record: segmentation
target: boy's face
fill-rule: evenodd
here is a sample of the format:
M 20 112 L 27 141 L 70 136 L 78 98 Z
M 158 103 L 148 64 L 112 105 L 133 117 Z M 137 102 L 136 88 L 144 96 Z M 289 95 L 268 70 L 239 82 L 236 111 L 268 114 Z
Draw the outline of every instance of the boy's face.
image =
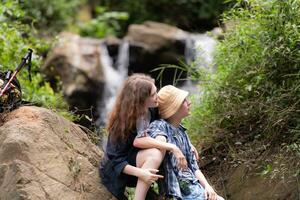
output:
M 146 107 L 156 107 L 158 106 L 157 95 L 157 89 L 155 85 L 153 83 L 150 95 L 146 100 Z
M 189 115 L 190 114 L 189 110 L 190 110 L 191 103 L 186 97 L 185 99 L 181 105 L 178 111 L 177 110 L 178 115 L 179 115 L 183 118 Z

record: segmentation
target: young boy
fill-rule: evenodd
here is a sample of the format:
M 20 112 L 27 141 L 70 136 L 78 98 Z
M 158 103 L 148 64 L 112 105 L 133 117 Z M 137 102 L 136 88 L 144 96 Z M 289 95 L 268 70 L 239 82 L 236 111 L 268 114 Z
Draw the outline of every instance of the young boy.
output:
M 187 200 L 191 199 L 196 200 L 223 200 L 223 198 L 217 195 L 213 188 L 210 185 L 202 173 L 199 169 L 195 156 L 191 150 L 191 143 L 185 129 L 181 124 L 182 119 L 189 115 L 189 110 L 191 103 L 187 100 L 188 92 L 177 88 L 173 86 L 169 85 L 162 88 L 158 93 L 158 107 L 160 116 L 162 119 L 152 122 L 148 131 L 148 134 L 153 138 L 160 138 L 164 137 L 167 143 L 176 145 L 181 151 L 185 157 L 187 163 L 186 167 L 182 167 L 182 161 L 180 161 L 173 151 L 167 151 L 163 164 L 164 170 L 164 188 L 167 196 L 176 199 L 180 199 Z M 161 145 L 160 146 L 161 149 L 168 150 Z

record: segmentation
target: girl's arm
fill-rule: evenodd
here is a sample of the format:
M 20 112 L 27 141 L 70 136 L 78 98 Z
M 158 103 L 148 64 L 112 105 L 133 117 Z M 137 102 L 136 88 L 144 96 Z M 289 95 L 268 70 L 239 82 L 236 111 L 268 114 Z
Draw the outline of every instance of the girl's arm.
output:
M 178 169 L 183 170 L 187 168 L 187 162 L 185 157 L 181 151 L 176 145 L 169 143 L 166 141 L 166 137 L 161 135 L 157 135 L 155 139 L 151 137 L 147 136 L 138 138 L 135 138 L 133 145 L 138 148 L 144 149 L 149 148 L 157 148 L 163 150 L 172 152 L 176 158 L 178 162 Z
M 172 151 L 177 147 L 173 144 L 169 143 L 168 144 L 165 137 L 163 136 L 158 135 L 155 139 L 151 137 L 147 136 L 143 137 L 135 138 L 133 144 L 135 147 L 143 149 L 152 148 L 156 148 L 168 151 Z
M 146 169 L 135 167 L 131 165 L 127 164 L 123 170 L 123 173 L 134 176 L 138 177 L 138 178 L 147 183 L 151 184 L 159 178 L 163 178 L 163 176 L 161 175 L 155 174 L 160 170 L 154 169 Z

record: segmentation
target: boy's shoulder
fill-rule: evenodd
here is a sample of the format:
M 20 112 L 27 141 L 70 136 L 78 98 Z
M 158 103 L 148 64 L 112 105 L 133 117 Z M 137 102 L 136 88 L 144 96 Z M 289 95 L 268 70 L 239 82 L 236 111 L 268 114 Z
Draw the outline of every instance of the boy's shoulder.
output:
M 154 131 L 154 130 L 158 131 L 169 132 L 171 130 L 171 126 L 166 120 L 162 119 L 157 119 L 159 120 L 156 120 L 150 123 L 150 130 Z
M 159 119 L 152 122 L 151 122 L 150 126 L 148 130 L 148 133 L 150 136 L 155 138 L 156 136 L 161 135 L 165 136 L 167 138 L 171 136 L 172 130 L 169 123 L 163 119 Z
M 166 127 L 170 127 L 171 129 L 172 125 L 170 123 L 163 119 L 157 119 L 150 123 L 150 127 L 151 125 L 152 127 L 154 126 L 158 127 L 156 126 Z M 188 130 L 181 124 L 179 125 L 180 129 L 184 129 L 182 130 L 184 131 Z
M 156 126 L 160 126 L 158 127 L 163 126 L 168 126 L 168 122 L 163 119 L 158 119 L 154 120 L 153 122 L 151 122 L 150 126 L 153 126 L 151 127 Z

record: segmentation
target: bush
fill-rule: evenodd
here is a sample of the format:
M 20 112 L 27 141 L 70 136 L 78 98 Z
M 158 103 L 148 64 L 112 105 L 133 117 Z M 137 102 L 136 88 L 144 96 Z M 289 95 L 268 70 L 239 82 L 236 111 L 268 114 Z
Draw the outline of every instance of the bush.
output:
M 76 14 L 82 4 L 85 3 L 85 0 L 42 0 L 44 1 L 38 0 L 20 0 L 19 5 L 25 14 L 22 20 L 24 23 L 31 24 L 35 28 L 39 30 L 43 30 L 43 33 L 52 33 L 54 30 L 54 33 L 62 30 L 66 28 L 70 24 L 74 21 Z
M 31 30 L 31 27 L 25 24 L 20 23 L 24 17 L 24 13 L 19 6 L 19 4 L 12 1 L 6 1 L 0 5 L 0 52 L 1 50 L 0 59 L 0 71 L 15 70 L 16 66 L 20 63 L 22 58 L 26 53 L 28 48 L 34 49 L 32 61 L 32 83 L 28 79 L 28 75 L 27 66 L 24 66 L 17 76 L 21 84 L 23 95 L 23 100 L 36 103 L 43 106 L 63 109 L 67 109 L 67 105 L 63 99 L 61 94 L 57 94 L 49 87 L 49 83 L 45 82 L 43 76 L 39 71 L 42 60 L 40 54 L 46 51 L 50 47 L 46 42 L 39 39 L 35 36 L 35 32 Z
M 159 0 L 153 1 L 147 0 L 142 2 L 138 1 L 127 0 L 121 1 L 112 0 L 110 1 L 105 1 L 107 5 L 110 9 L 120 11 L 124 11 L 128 12 L 130 16 L 129 19 L 128 24 L 137 23 L 141 23 L 147 20 L 157 21 L 166 23 L 174 25 L 186 30 L 205 30 L 209 29 L 218 25 L 218 20 L 219 16 L 223 11 L 228 4 L 224 4 L 223 0 L 213 0 L 209 1 L 197 0 L 176 0 L 172 1 L 166 0 Z
M 126 21 L 128 18 L 128 14 L 125 12 L 112 12 L 106 11 L 106 9 L 102 7 L 97 7 L 96 12 L 97 10 L 97 15 L 95 18 L 84 24 L 79 26 L 79 31 L 80 35 L 98 38 L 103 38 L 110 35 L 117 35 L 120 33 L 121 29 L 120 22 L 122 21 Z
M 215 59 L 218 69 L 216 73 L 204 75 L 201 86 L 203 93 L 202 99 L 200 104 L 196 102 L 190 121 L 186 122 L 190 130 L 198 135 L 206 135 L 223 134 L 227 136 L 232 135 L 247 135 L 251 137 L 260 137 L 267 138 L 274 142 L 282 140 L 297 141 L 300 137 L 300 106 L 299 102 L 300 92 L 300 39 L 300 0 L 270 0 L 266 1 L 254 0 L 242 6 L 237 6 L 231 11 L 224 15 L 224 24 L 231 25 L 227 32 L 224 39 L 218 46 Z

